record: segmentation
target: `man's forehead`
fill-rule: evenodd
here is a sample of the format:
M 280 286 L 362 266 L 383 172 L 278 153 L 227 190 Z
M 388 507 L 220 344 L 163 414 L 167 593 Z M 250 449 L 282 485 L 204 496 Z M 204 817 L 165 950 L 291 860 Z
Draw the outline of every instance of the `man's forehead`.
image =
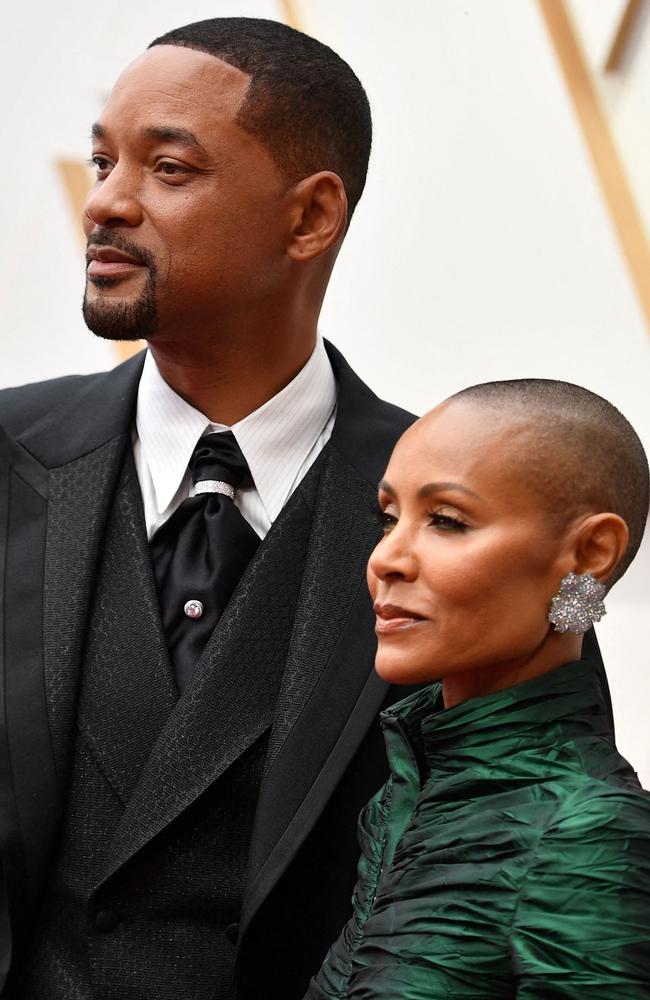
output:
M 160 45 L 147 50 L 128 65 L 118 78 L 109 98 L 108 104 L 137 102 L 151 100 L 171 105 L 208 102 L 210 108 L 236 113 L 242 102 L 250 85 L 251 77 L 230 64 L 207 53 L 180 46 Z

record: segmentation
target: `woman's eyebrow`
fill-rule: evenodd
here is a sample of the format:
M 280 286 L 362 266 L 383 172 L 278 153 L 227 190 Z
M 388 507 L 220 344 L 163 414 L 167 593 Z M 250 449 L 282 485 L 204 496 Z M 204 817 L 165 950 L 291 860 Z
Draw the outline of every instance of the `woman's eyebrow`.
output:
M 448 481 L 441 481 L 424 484 L 419 490 L 417 494 L 418 499 L 425 499 L 433 493 L 439 492 L 454 491 L 459 492 L 478 500 L 484 500 L 481 496 L 459 483 Z
M 441 481 L 424 484 L 418 491 L 417 499 L 425 499 L 433 493 L 447 491 L 457 491 L 480 501 L 484 500 L 481 496 L 461 484 L 449 481 Z M 382 479 L 379 484 L 378 489 L 393 497 L 396 496 L 396 491 L 387 480 Z

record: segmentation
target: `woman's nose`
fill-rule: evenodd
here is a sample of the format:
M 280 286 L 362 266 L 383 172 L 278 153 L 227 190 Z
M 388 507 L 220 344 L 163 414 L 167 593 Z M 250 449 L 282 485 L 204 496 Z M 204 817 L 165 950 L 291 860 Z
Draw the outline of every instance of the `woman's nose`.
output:
M 142 208 L 139 196 L 137 179 L 133 171 L 122 169 L 118 163 L 104 180 L 97 182 L 87 198 L 83 213 L 90 222 L 98 226 L 107 227 L 123 225 L 131 227 L 139 225 L 142 220 Z
M 381 580 L 396 576 L 409 580 L 414 578 L 417 574 L 417 563 L 409 533 L 398 524 L 379 541 L 370 557 L 368 567 L 371 572 Z

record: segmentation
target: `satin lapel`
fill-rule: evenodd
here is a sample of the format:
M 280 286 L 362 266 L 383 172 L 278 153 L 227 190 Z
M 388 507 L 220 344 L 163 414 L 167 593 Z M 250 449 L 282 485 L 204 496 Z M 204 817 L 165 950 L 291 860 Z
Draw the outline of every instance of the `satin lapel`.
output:
M 73 726 L 80 665 L 89 609 L 94 587 L 94 576 L 105 524 L 119 467 L 128 440 L 123 434 L 92 452 L 51 471 L 44 578 L 44 672 L 54 750 L 59 772 L 66 773 L 72 744 Z
M 42 569 L 43 609 L 43 664 L 50 725 L 57 771 L 65 780 L 73 736 L 73 725 L 79 668 L 89 603 L 94 587 L 93 575 L 101 544 L 102 534 L 124 450 L 128 442 L 143 358 L 142 354 L 111 372 L 89 377 L 54 411 L 45 413 L 41 419 L 20 435 L 18 442 L 30 455 L 48 469 L 48 506 L 44 565 Z
M 0 641 L 2 720 L 0 742 L 2 805 L 0 812 L 0 846 L 13 909 L 20 912 L 40 888 L 65 799 L 67 748 L 71 743 L 75 685 L 84 619 L 85 600 L 80 588 L 90 585 L 90 572 L 99 543 L 103 510 L 98 491 L 108 491 L 120 446 L 115 438 L 130 422 L 142 358 L 111 373 L 79 380 L 58 406 L 43 405 L 38 421 L 22 429 L 17 441 L 0 432 L 0 586 L 2 630 Z M 92 478 L 96 496 L 88 489 Z M 86 492 L 86 506 L 79 502 Z M 36 397 L 37 386 L 29 391 Z
M 0 832 L 3 867 L 12 888 L 20 888 L 20 893 L 12 893 L 12 901 L 20 907 L 35 890 L 42 876 L 50 837 L 59 817 L 58 790 L 50 739 L 47 710 L 42 679 L 43 569 L 47 507 L 47 470 L 0 430 L 0 598 L 2 633 L 0 640 L 2 718 L 1 756 L 2 782 L 2 802 Z
M 69 756 L 73 745 L 73 724 L 79 665 L 92 579 L 112 483 L 125 439 L 119 438 L 76 460 L 49 472 L 18 443 L 13 443 L 12 469 L 8 484 L 8 543 L 5 550 L 5 632 L 4 637 L 5 709 L 15 800 L 30 887 L 37 887 L 63 802 Z
M 224 771 L 270 728 L 285 661 L 311 527 L 311 510 L 299 489 L 275 523 L 243 577 L 205 651 L 191 681 L 161 733 L 128 804 L 113 843 L 104 875 L 105 879 L 195 801 Z
M 365 565 L 379 534 L 374 510 L 377 494 L 334 447 L 324 472 L 288 661 L 270 742 L 267 772 L 260 797 L 251 851 L 250 884 L 242 919 L 245 924 L 283 871 L 308 833 L 379 710 L 388 688 L 373 672 L 374 649 L 372 608 L 365 585 Z
M 338 384 L 338 412 L 330 445 L 331 459 L 322 481 L 309 554 L 286 673 L 271 739 L 268 767 L 262 787 L 251 848 L 250 874 L 240 934 L 285 870 L 314 825 L 369 729 L 389 690 L 374 672 L 374 617 L 365 582 L 366 561 L 380 533 L 375 513 L 377 486 L 398 436 L 416 419 L 412 415 L 378 399 L 353 372 L 336 349 L 325 342 Z
M 361 590 L 365 596 L 365 570 L 369 552 L 377 540 L 379 532 L 377 519 L 372 515 L 376 492 L 356 474 L 336 448 L 331 448 L 321 485 L 302 588 L 293 631 L 292 640 L 269 749 L 268 770 L 280 751 L 289 733 L 304 709 L 338 641 L 353 603 Z

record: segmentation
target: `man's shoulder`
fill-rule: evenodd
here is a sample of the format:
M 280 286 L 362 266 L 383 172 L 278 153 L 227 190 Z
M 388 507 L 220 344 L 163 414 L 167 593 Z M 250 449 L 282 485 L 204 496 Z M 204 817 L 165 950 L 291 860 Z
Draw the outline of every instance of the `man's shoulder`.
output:
M 418 417 L 394 404 L 381 399 L 360 379 L 333 345 L 326 342 L 326 346 L 338 385 L 338 412 L 332 436 L 332 443 L 374 488 L 399 437 Z
M 99 446 L 107 440 L 124 432 L 132 421 L 144 354 L 141 352 L 111 370 L 87 375 L 70 375 L 0 391 L 0 426 L 10 438 L 17 438 L 41 461 L 49 467 L 65 462 Z
M 52 414 L 60 407 L 66 404 L 87 385 L 91 384 L 96 375 L 69 375 L 0 390 L 0 426 L 14 436 L 18 436 L 46 414 Z
M 402 433 L 418 419 L 417 415 L 395 404 L 377 397 L 378 413 L 385 422 L 387 427 L 391 428 L 399 435 Z

